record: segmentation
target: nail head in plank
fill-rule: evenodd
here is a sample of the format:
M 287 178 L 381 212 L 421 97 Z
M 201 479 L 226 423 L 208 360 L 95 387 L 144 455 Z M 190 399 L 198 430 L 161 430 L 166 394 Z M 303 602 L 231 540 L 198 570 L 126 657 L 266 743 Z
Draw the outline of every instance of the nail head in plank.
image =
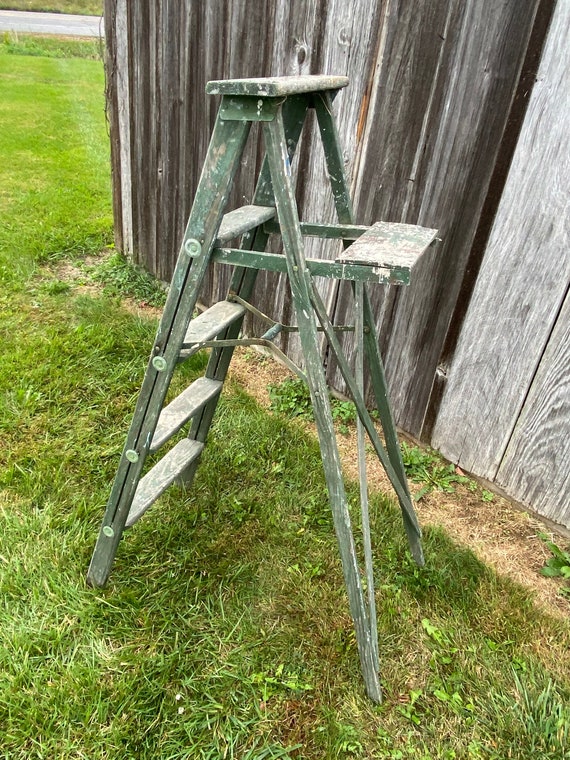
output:
M 126 527 L 131 527 L 150 507 L 159 497 L 184 471 L 202 452 L 204 444 L 195 440 L 183 439 L 174 446 L 139 482 L 126 522 Z
M 240 79 L 211 81 L 206 84 L 206 94 L 237 95 L 268 97 L 274 97 L 339 89 L 347 86 L 349 82 L 348 78 L 343 76 L 331 76 L 308 75 L 300 76 L 271 77 L 254 79 Z
M 199 412 L 207 402 L 220 393 L 223 382 L 202 377 L 195 381 L 170 403 L 162 409 L 152 441 L 150 448 L 151 452 L 155 451 L 180 430 L 188 420 Z

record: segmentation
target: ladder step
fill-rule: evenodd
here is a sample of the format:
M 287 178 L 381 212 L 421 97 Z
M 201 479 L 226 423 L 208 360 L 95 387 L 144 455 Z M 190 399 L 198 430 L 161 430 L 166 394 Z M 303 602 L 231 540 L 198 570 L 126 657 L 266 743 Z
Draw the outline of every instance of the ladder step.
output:
M 139 482 L 126 523 L 126 527 L 131 527 L 150 507 L 158 498 L 190 464 L 198 458 L 204 447 L 204 443 L 189 439 L 183 439 L 174 446 Z
M 203 408 L 205 404 L 220 393 L 223 383 L 217 380 L 201 377 L 195 381 L 170 403 L 162 409 L 150 448 L 151 452 L 155 451 L 181 429 L 186 422 Z
M 249 231 L 274 218 L 276 210 L 273 206 L 266 206 L 246 205 L 224 215 L 215 242 L 215 246 L 221 246 L 235 238 L 239 237 Z
M 231 95 L 261 97 L 274 97 L 344 88 L 349 84 L 348 78 L 343 76 L 319 75 L 268 77 L 256 79 L 241 79 L 209 81 L 206 86 L 206 93 L 211 94 Z
M 200 349 L 198 344 L 213 339 L 222 332 L 245 313 L 245 307 L 240 304 L 229 301 L 220 301 L 199 315 L 191 321 L 183 343 L 181 358 L 187 358 Z
M 396 223 L 377 222 L 348 247 L 336 258 L 336 262 L 363 265 L 389 271 L 399 271 L 403 277 L 401 282 L 408 283 L 411 270 L 428 247 L 434 243 L 437 238 L 437 230 L 408 224 Z

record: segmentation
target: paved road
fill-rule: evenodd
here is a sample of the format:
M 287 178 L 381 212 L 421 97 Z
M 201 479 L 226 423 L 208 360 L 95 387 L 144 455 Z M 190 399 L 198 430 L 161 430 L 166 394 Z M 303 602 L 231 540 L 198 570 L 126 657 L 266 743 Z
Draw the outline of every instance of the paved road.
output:
M 0 11 L 0 32 L 7 31 L 13 31 L 40 34 L 49 34 L 65 36 L 94 37 L 104 36 L 102 19 L 100 17 L 33 12 L 9 11 Z

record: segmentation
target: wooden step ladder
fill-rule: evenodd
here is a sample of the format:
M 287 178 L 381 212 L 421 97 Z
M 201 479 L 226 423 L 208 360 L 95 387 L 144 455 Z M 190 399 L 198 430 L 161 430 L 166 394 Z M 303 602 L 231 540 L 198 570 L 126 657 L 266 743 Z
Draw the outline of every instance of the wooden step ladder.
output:
M 413 265 L 434 240 L 437 231 L 409 225 L 378 223 L 369 228 L 355 225 L 332 108 L 333 97 L 349 82 L 344 76 L 305 76 L 218 81 L 208 83 L 206 93 L 223 96 L 167 299 L 89 570 L 88 583 L 101 587 L 107 581 L 124 529 L 134 524 L 175 479 L 190 485 L 203 449 L 236 344 L 258 343 L 275 349 L 272 341 L 282 330 L 298 329 L 304 362 L 302 372 L 311 393 L 328 491 L 367 694 L 375 701 L 381 701 L 371 541 L 368 517 L 364 439 L 366 432 L 398 496 L 412 556 L 422 566 L 421 533 L 412 504 L 387 393 L 367 284 L 408 283 Z M 358 563 L 322 361 L 319 331 L 324 334 L 358 411 L 359 462 L 366 593 Z M 308 110 L 316 112 L 339 224 L 300 223 L 290 169 Z M 269 320 L 268 330 L 258 339 L 239 339 L 245 312 L 259 313 L 249 302 L 260 269 L 288 273 L 297 324 L 294 329 Z M 350 280 L 354 297 L 356 357 L 354 370 L 350 366 L 312 277 L 316 276 Z M 265 156 L 251 205 L 224 214 L 230 190 L 252 123 L 261 122 L 265 145 Z M 214 261 L 234 266 L 228 297 L 192 319 L 208 266 Z M 165 398 L 177 364 L 206 346 L 212 349 L 205 374 L 163 409 Z M 335 261 L 304 258 L 303 236 L 340 239 L 345 248 Z M 384 436 L 384 446 L 364 402 L 363 379 L 365 357 Z M 147 455 L 163 446 L 184 427 L 189 427 L 187 436 L 174 445 L 151 470 L 142 475 Z M 271 234 L 280 234 L 285 254 L 268 253 L 264 250 Z M 241 236 L 239 249 L 226 246 Z

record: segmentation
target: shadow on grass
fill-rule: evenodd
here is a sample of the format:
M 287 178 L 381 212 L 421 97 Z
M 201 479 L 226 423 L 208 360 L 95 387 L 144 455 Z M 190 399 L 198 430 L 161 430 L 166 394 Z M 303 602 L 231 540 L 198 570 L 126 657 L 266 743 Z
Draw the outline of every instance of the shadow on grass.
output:
M 348 603 L 344 596 L 342 575 L 317 444 L 296 426 L 262 410 L 245 393 L 224 397 L 196 478 L 191 490 L 174 489 L 130 532 L 125 534 L 112 576 L 115 593 L 132 598 L 129 588 L 138 587 L 151 607 L 167 606 L 160 616 L 167 617 L 173 609 L 180 611 L 197 600 L 223 596 L 241 600 L 238 606 L 257 604 L 266 609 L 269 600 L 275 614 L 286 606 L 309 614 L 303 624 L 298 613 L 298 635 L 306 635 L 322 615 L 340 616 L 346 628 Z M 416 628 L 416 616 L 450 618 L 483 635 L 507 635 L 519 643 L 530 640 L 539 617 L 527 592 L 491 571 L 468 549 L 453 542 L 441 528 L 427 528 L 424 533 L 426 567 L 418 568 L 409 554 L 399 509 L 392 498 L 376 494 L 370 500 L 380 615 L 386 602 L 389 609 L 397 599 L 409 621 L 402 624 L 388 614 L 388 625 Z M 349 483 L 348 494 L 356 531 L 358 527 L 357 488 Z M 282 590 L 293 595 L 285 604 Z M 327 628 L 322 618 L 316 628 Z M 417 609 L 411 620 L 410 608 Z

